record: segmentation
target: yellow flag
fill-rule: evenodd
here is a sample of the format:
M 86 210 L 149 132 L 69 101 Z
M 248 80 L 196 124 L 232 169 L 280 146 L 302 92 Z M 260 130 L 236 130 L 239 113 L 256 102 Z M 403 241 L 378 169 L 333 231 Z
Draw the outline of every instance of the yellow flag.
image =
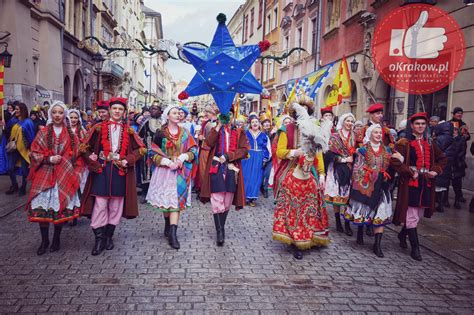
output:
M 296 93 L 296 89 L 299 80 L 297 79 L 294 84 L 294 86 L 287 99 L 284 108 L 284 112 L 287 113 L 288 111 L 288 106 L 294 97 L 295 97 Z
M 350 98 L 351 94 L 350 74 L 349 74 L 347 62 L 345 57 L 342 58 L 337 74 L 333 82 L 332 89 L 328 96 L 326 100 L 326 107 L 336 106 L 341 104 L 343 99 Z

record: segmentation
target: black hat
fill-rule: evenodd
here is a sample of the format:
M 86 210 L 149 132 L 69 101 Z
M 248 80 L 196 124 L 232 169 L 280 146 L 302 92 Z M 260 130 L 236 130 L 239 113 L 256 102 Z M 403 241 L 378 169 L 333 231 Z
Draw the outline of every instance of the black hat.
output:
M 452 112 L 452 114 L 455 114 L 459 112 L 463 112 L 463 109 L 460 107 L 455 107 Z

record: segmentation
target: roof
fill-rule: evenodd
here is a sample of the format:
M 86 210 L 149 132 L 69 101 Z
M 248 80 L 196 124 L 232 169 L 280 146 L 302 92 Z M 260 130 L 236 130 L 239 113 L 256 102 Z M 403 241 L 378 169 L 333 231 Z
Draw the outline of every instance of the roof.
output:
M 159 12 L 155 11 L 152 9 L 144 5 L 142 5 L 141 8 L 143 13 L 147 16 L 160 16 L 161 18 L 161 14 Z

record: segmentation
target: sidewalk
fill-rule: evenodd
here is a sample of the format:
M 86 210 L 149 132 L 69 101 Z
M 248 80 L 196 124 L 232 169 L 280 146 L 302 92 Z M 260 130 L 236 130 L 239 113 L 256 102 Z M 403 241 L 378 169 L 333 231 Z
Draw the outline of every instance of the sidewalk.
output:
M 9 188 L 11 184 L 10 180 L 8 175 L 0 175 L 0 218 L 4 217 L 17 209 L 22 208 L 26 203 L 30 185 L 28 182 L 27 189 L 27 193 L 24 197 L 19 197 L 17 193 L 13 195 L 6 195 L 5 193 Z M 17 180 L 19 180 L 19 184 L 21 184 L 21 178 L 17 176 Z
M 448 260 L 474 273 L 474 213 L 469 213 L 469 204 L 474 194 L 464 190 L 464 196 L 467 202 L 462 204 L 462 209 L 446 208 L 444 213 L 435 212 L 431 219 L 422 218 L 418 230 L 420 237 L 420 242 L 422 246 L 434 252 Z M 453 207 L 454 199 L 450 197 L 450 203 Z M 454 193 L 451 191 L 449 196 L 454 197 Z

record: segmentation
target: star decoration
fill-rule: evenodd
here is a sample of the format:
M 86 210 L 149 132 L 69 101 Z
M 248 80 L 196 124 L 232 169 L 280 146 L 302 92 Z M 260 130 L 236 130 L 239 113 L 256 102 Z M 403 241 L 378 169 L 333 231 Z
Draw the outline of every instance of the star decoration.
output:
M 211 94 L 220 110 L 222 114 L 227 114 L 231 107 L 236 93 L 247 93 L 260 94 L 263 89 L 261 85 L 249 70 L 260 55 L 262 51 L 268 48 L 269 43 L 255 45 L 251 45 L 236 47 L 231 37 L 225 24 L 225 16 L 221 13 L 218 17 L 219 22 L 210 47 L 206 48 L 187 46 L 183 46 L 183 52 L 189 62 L 193 65 L 197 72 L 185 90 L 179 96 L 196 96 L 204 94 Z

